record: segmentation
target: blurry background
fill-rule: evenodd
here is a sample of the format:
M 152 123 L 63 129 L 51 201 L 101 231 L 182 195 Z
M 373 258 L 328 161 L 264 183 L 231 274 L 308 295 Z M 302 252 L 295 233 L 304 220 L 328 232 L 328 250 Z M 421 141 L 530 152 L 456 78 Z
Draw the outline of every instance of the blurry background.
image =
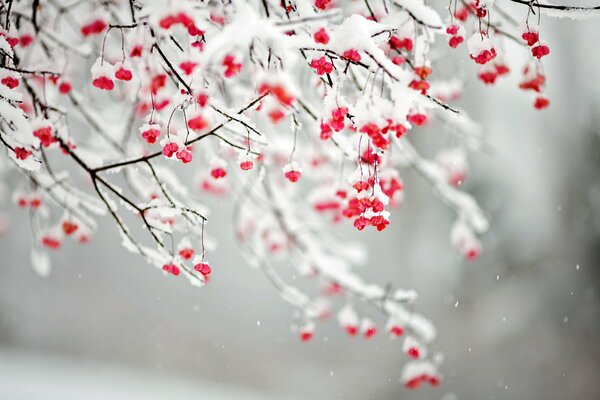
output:
M 471 157 L 471 174 L 464 185 L 490 214 L 493 229 L 484 238 L 485 251 L 480 260 L 466 264 L 450 247 L 448 236 L 454 215 L 416 174 L 405 170 L 406 202 L 393 216 L 391 228 L 381 233 L 356 233 L 346 229 L 348 235 L 368 242 L 371 258 L 360 274 L 381 283 L 390 282 L 419 291 L 417 310 L 434 321 L 440 333 L 433 348 L 445 354 L 443 385 L 409 392 L 397 381 L 405 359 L 399 342 L 380 335 L 369 341 L 348 338 L 332 323 L 319 324 L 315 341 L 303 345 L 289 329 L 292 320 L 290 310 L 260 272 L 250 268 L 240 256 L 231 232 L 230 202 L 212 202 L 210 231 L 220 239 L 219 249 L 209 256 L 215 271 L 211 284 L 199 290 L 178 279 L 169 279 L 122 248 L 114 225 L 107 218 L 88 247 L 66 244 L 64 250 L 53 254 L 54 270 L 48 279 L 39 278 L 29 266 L 30 233 L 25 214 L 11 207 L 11 232 L 0 240 L 0 398 L 5 399 L 305 399 L 600 399 L 599 289 L 600 189 L 600 78 L 600 22 L 543 19 L 542 31 L 553 52 L 544 60 L 551 108 L 541 113 L 532 108 L 533 99 L 517 89 L 524 50 L 508 47 L 518 57 L 506 59 L 514 73 L 489 89 L 476 79 L 470 60 L 460 62 L 469 80 L 461 106 L 484 127 L 492 152 Z M 417 146 L 429 157 L 428 144 L 440 141 L 435 127 L 418 132 Z

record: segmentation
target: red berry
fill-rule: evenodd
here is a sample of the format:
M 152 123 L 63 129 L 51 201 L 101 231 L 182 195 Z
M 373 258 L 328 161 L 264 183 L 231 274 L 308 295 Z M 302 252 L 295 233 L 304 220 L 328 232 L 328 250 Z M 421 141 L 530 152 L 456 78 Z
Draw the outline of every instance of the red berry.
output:
M 43 147 L 48 147 L 53 143 L 57 141 L 53 134 L 52 133 L 52 128 L 48 126 L 46 127 L 39 128 L 35 130 L 34 129 L 33 136 L 38 138 Z
M 402 327 L 395 325 L 393 325 L 390 329 L 389 331 L 391 335 L 398 337 L 403 335 L 404 334 L 404 330 Z
M 33 42 L 34 38 L 32 35 L 26 33 L 26 34 L 21 35 L 21 36 L 19 39 L 19 44 L 23 47 L 27 47 Z
M 67 235 L 70 235 L 77 231 L 78 227 L 78 225 L 74 223 L 69 221 L 65 221 L 64 223 L 63 221 L 62 228 L 63 232 Z
M 456 24 L 452 24 L 454 25 L 449 25 L 446 29 L 446 33 L 453 36 L 457 34 L 460 28 L 460 26 Z
M 352 336 L 356 336 L 358 332 L 358 327 L 353 325 L 347 325 L 349 326 L 345 326 L 344 329 L 348 335 Z
M 483 71 L 478 74 L 478 77 L 481 81 L 487 85 L 490 85 L 495 83 L 498 76 L 498 74 L 494 71 Z
M 321 28 L 314 33 L 313 37 L 315 42 L 318 43 L 322 44 L 326 44 L 329 42 L 330 38 L 325 28 Z
M 541 96 L 538 96 L 535 101 L 534 106 L 535 108 L 539 110 L 544 109 L 548 107 L 550 103 L 550 100 L 545 97 Z
M 143 50 L 143 46 L 139 45 L 137 45 L 133 47 L 130 52 L 130 57 L 134 58 L 137 57 L 141 57 Z
M 162 269 L 168 273 L 174 275 L 174 276 L 178 276 L 180 274 L 180 270 L 179 267 L 172 263 L 168 263 L 168 264 L 163 265 Z
M 371 327 L 367 329 L 366 330 L 364 333 L 365 338 L 369 339 L 370 338 L 374 336 L 377 333 L 377 329 L 375 327 Z
M 61 245 L 61 241 L 59 239 L 52 236 L 47 235 L 42 238 L 42 245 L 50 249 L 55 250 L 59 249 Z
M 154 144 L 159 136 L 160 136 L 160 130 L 154 128 L 150 128 L 142 132 L 142 137 L 146 142 L 150 144 Z
M 114 88 L 114 84 L 113 80 L 105 76 L 101 76 L 99 77 L 94 79 L 92 83 L 96 87 L 103 90 L 111 90 Z
M 208 103 L 209 97 L 206 93 L 200 93 L 197 97 L 197 101 L 200 106 L 200 107 L 204 108 Z
M 531 32 L 526 32 L 522 34 L 522 38 L 527 42 L 527 45 L 531 47 L 532 46 L 539 41 L 539 36 L 537 32 L 533 32 L 529 31 Z
M 202 130 L 208 127 L 208 123 L 206 119 L 201 115 L 198 115 L 188 120 L 188 127 L 193 130 L 198 131 Z
M 9 76 L 5 77 L 0 81 L 3 85 L 4 85 L 8 87 L 9 89 L 13 89 L 18 86 L 19 86 L 19 80 L 13 77 Z
M 406 382 L 405 385 L 408 389 L 415 389 L 419 387 L 421 383 L 421 379 L 418 377 L 416 377 Z
M 392 59 L 392 63 L 394 63 L 396 65 L 400 65 L 406 62 L 406 59 L 400 56 L 394 56 Z
M 176 157 L 180 160 L 185 164 L 186 164 L 192 161 L 193 156 L 191 151 L 187 148 L 183 148 L 176 153 Z
M 361 56 L 359 52 L 357 50 L 353 49 L 348 49 L 350 50 L 346 50 L 343 54 L 343 57 L 348 60 L 355 63 L 360 62 L 361 58 Z
M 197 65 L 197 63 L 189 61 L 187 61 L 180 63 L 179 66 L 184 72 L 187 75 L 191 75 L 196 67 Z
M 218 168 L 213 168 L 211 171 L 211 176 L 215 179 L 217 179 L 224 178 L 226 175 L 227 174 L 225 169 L 220 167 L 216 167 Z
M 119 80 L 126 81 L 130 81 L 132 78 L 132 71 L 127 69 L 123 67 L 121 67 L 116 71 L 115 76 L 115 78 Z
M 419 358 L 420 354 L 419 350 L 417 348 L 413 347 L 412 347 L 408 349 L 407 354 L 411 357 L 417 359 L 415 358 Z
M 481 250 L 478 246 L 474 246 L 470 248 L 469 248 L 464 254 L 467 260 L 472 261 L 476 260 L 480 255 L 481 251 Z
M 532 55 L 538 59 L 540 59 L 550 53 L 550 48 L 546 45 L 540 44 L 532 48 Z
M 24 160 L 25 160 L 33 153 L 22 147 L 15 147 L 14 150 L 15 156 L 17 159 Z
M 315 0 L 315 7 L 321 10 L 326 10 L 331 0 Z
M 301 174 L 299 171 L 295 171 L 291 170 L 293 171 L 288 171 L 284 174 L 287 179 L 291 182 L 293 183 L 297 182 L 300 178 Z
M 324 56 L 318 59 L 313 59 L 310 64 L 311 67 L 316 70 L 316 71 L 318 75 L 322 75 L 330 73 L 333 71 L 333 64 L 327 61 L 326 57 Z
M 195 270 L 200 273 L 205 277 L 209 276 L 211 274 L 212 270 L 209 264 L 205 262 L 201 262 L 197 264 L 194 267 Z
M 60 83 L 58 89 L 61 94 L 68 94 L 72 89 L 72 85 L 68 82 L 67 82 L 64 81 Z
M 247 161 L 242 161 L 240 164 L 240 168 L 245 171 L 253 169 L 254 165 L 252 161 L 250 160 L 245 160 Z
M 475 56 L 471 55 L 470 56 L 477 64 L 481 64 L 482 65 L 487 63 L 495 58 L 497 54 L 495 49 L 493 48 L 488 49 L 490 50 L 484 50 Z
M 309 331 L 304 331 L 300 333 L 300 337 L 301 341 L 306 342 L 310 341 L 313 338 L 314 334 L 313 332 Z
M 235 57 L 232 55 L 226 55 L 223 60 L 222 64 L 225 68 L 224 75 L 227 79 L 235 75 L 240 71 L 242 67 L 242 63 L 236 63 L 235 61 Z
M 424 114 L 416 113 L 418 114 L 411 114 L 407 116 L 407 120 L 412 124 L 417 126 L 421 126 L 425 124 L 427 121 L 427 116 Z
M 390 46 L 392 49 L 401 50 L 403 49 L 410 52 L 413 48 L 413 42 L 411 38 L 405 38 L 401 39 L 396 36 L 392 36 L 388 42 Z
M 164 144 L 162 152 L 166 157 L 170 158 L 179 150 L 179 146 L 176 143 L 172 142 L 171 142 Z
M 464 40 L 464 38 L 460 36 L 454 36 L 449 39 L 449 45 L 451 48 L 455 48 L 459 46 Z
M 102 33 L 108 26 L 105 21 L 100 20 L 96 20 L 86 25 L 82 26 L 81 31 L 81 33 L 85 36 L 96 35 Z

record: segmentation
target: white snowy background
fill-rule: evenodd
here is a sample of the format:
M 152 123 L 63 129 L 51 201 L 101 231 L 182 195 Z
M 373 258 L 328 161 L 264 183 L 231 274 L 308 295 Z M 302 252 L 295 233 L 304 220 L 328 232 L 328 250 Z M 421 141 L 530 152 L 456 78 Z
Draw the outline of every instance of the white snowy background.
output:
M 214 202 L 210 230 L 221 240 L 219 249 L 211 256 L 215 279 L 204 289 L 195 288 L 178 279 L 168 278 L 121 248 L 115 227 L 106 219 L 92 243 L 84 248 L 70 244 L 52 256 L 55 267 L 48 279 L 39 278 L 29 267 L 30 233 L 25 213 L 10 206 L 11 234 L 0 238 L 0 399 L 34 400 L 43 399 L 361 399 L 600 399 L 599 289 L 600 197 L 600 21 L 544 20 L 541 27 L 553 53 L 544 60 L 551 106 L 546 112 L 534 111 L 531 98 L 517 89 L 522 61 L 519 48 L 508 61 L 514 73 L 490 89 L 475 79 L 470 60 L 456 64 L 470 79 L 461 105 L 485 126 L 491 151 L 472 157 L 471 174 L 465 186 L 489 212 L 493 229 L 484 238 L 485 252 L 479 261 L 465 264 L 450 247 L 447 236 L 454 216 L 416 175 L 406 172 L 406 202 L 392 217 L 391 228 L 381 233 L 356 233 L 346 228 L 347 235 L 367 240 L 371 253 L 370 264 L 361 273 L 372 279 L 418 290 L 418 310 L 432 319 L 440 331 L 433 349 L 445 353 L 443 385 L 409 393 L 397 380 L 404 360 L 400 344 L 381 335 L 369 341 L 345 336 L 334 323 L 318 325 L 314 342 L 302 344 L 288 328 L 292 321 L 289 309 L 259 271 L 253 270 L 241 259 L 231 233 L 230 202 Z M 424 155 L 440 133 L 434 127 L 413 132 Z

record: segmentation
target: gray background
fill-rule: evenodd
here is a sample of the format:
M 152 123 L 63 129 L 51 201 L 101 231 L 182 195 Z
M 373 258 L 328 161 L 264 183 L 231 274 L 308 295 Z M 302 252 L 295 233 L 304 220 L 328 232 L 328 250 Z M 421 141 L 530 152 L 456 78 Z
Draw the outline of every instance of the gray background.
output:
M 472 156 L 472 172 L 464 188 L 474 194 L 492 219 L 491 232 L 484 236 L 485 253 L 478 262 L 464 263 L 449 246 L 448 235 L 453 215 L 414 173 L 405 170 L 406 202 L 394 215 L 391 228 L 382 233 L 356 233 L 346 228 L 348 236 L 367 240 L 371 254 L 370 263 L 360 273 L 383 284 L 388 281 L 419 291 L 418 310 L 435 322 L 440 334 L 434 348 L 445 353 L 444 380 L 441 388 L 407 392 L 398 381 L 403 357 L 399 344 L 381 335 L 370 341 L 346 338 L 333 324 L 320 324 L 318 338 L 307 346 L 288 330 L 292 321 L 290 310 L 259 271 L 252 270 L 239 254 L 230 230 L 230 203 L 209 202 L 213 210 L 211 231 L 222 242 L 211 258 L 216 270 L 212 283 L 201 290 L 174 279 L 169 279 L 122 249 L 114 226 L 106 219 L 90 246 L 69 245 L 53 255 L 54 269 L 49 279 L 38 278 L 28 264 L 30 239 L 25 213 L 10 207 L 11 233 L 0 240 L 0 399 L 154 398 L 443 399 L 599 399 L 598 278 L 600 131 L 597 112 L 600 98 L 600 21 L 543 20 L 543 32 L 553 51 L 544 61 L 552 107 L 544 112 L 533 111 L 531 98 L 517 89 L 522 59 L 508 61 L 515 73 L 490 89 L 473 79 L 470 61 L 457 64 L 470 79 L 461 106 L 486 127 L 486 136 L 493 148 L 492 153 Z M 429 157 L 440 142 L 439 132 L 430 128 L 416 133 L 418 147 Z

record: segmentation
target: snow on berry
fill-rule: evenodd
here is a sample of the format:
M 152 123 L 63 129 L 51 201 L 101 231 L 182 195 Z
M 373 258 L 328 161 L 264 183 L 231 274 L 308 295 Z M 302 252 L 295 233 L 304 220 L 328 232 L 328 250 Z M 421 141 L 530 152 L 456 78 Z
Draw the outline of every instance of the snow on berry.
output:
M 377 327 L 375 323 L 371 320 L 368 318 L 363 318 L 360 324 L 360 330 L 366 339 L 369 339 L 373 337 L 377 332 Z
M 448 183 L 453 186 L 458 186 L 464 183 L 464 181 L 468 173 L 468 167 L 465 149 L 458 147 L 448 148 L 439 151 L 435 158 L 437 163 L 441 168 L 445 175 Z
M 495 47 L 490 38 L 476 31 L 469 39 L 467 43 L 471 59 L 472 59 L 478 64 L 482 65 L 487 63 L 493 60 L 497 55 Z
M 195 36 L 201 33 L 196 25 L 196 21 L 198 16 L 190 3 L 182 1 L 173 2 L 169 1 L 155 0 L 147 8 L 149 15 L 149 20 L 151 25 L 157 27 L 162 30 L 170 31 L 178 27 L 182 28 L 191 36 Z
M 146 123 L 139 128 L 142 137 L 147 143 L 152 144 L 156 143 L 157 140 L 161 133 L 161 126 L 156 123 Z
M 289 180 L 290 182 L 294 183 L 298 181 L 300 179 L 302 172 L 299 166 L 296 162 L 292 161 L 284 166 L 283 170 L 285 178 Z
M 396 338 L 404 335 L 405 331 L 404 325 L 399 319 L 391 316 L 386 324 L 386 330 L 392 338 Z
M 205 261 L 201 260 L 195 260 L 194 263 L 194 269 L 198 272 L 204 277 L 206 278 L 207 277 L 212 273 L 212 269 L 209 263 Z
M 426 361 L 420 361 L 416 362 L 412 362 L 405 365 L 401 375 L 401 380 L 408 389 L 417 389 L 423 384 L 428 384 L 432 386 L 436 386 L 439 385 L 441 379 L 436 367 L 432 362 Z
M 185 260 L 191 260 L 194 255 L 194 250 L 189 239 L 186 237 L 180 242 L 177 248 L 177 252 L 180 257 Z
M 411 335 L 407 335 L 404 340 L 402 345 L 402 349 L 405 354 L 414 359 L 424 358 L 426 354 L 424 349 L 422 345 Z
M 92 67 L 91 71 L 92 75 L 92 82 L 93 86 L 97 88 L 102 90 L 106 90 L 111 91 L 114 87 L 114 82 L 112 78 L 115 72 L 115 67 L 107 62 L 103 62 L 99 58 Z
M 190 145 L 186 147 L 181 149 L 176 153 L 176 155 L 177 159 L 181 160 L 184 164 L 190 163 L 192 160 L 193 156 Z
M 338 312 L 337 317 L 338 324 L 344 329 L 347 334 L 351 336 L 355 336 L 358 332 L 359 328 L 359 318 L 354 310 L 351 305 L 346 305 Z
M 162 153 L 166 158 L 172 159 L 174 155 L 180 151 L 180 150 L 185 148 L 185 145 L 180 135 L 170 134 L 162 139 L 159 144 L 161 145 L 162 149 Z
M 290 276 L 304 276 L 317 287 L 306 293 L 291 280 L 272 280 L 296 312 L 294 330 L 304 342 L 313 339 L 315 319 L 336 315 L 341 328 L 352 336 L 372 337 L 380 328 L 392 337 L 408 338 L 402 347 L 413 361 L 403 373 L 403 381 L 409 388 L 441 382 L 436 363 L 428 363 L 426 346 L 436 335 L 430 323 L 412 310 L 413 294 L 363 281 L 352 267 L 369 260 L 358 246 L 343 241 L 325 225 L 346 222 L 359 230 L 386 230 L 390 223 L 391 212 L 404 201 L 404 184 L 399 173 L 411 166 L 459 216 L 450 230 L 450 242 L 463 257 L 475 260 L 483 251 L 478 238 L 487 228 L 487 220 L 474 199 L 459 187 L 468 173 L 466 151 L 480 147 L 480 131 L 464 112 L 453 113 L 470 69 L 456 69 L 445 55 L 444 47 L 468 47 L 469 56 L 477 65 L 476 78 L 490 85 L 509 72 L 499 49 L 515 52 L 514 46 L 504 46 L 507 32 L 528 51 L 520 89 L 533 92 L 532 106 L 541 110 L 550 104 L 544 93 L 546 77 L 539 60 L 550 53 L 531 17 L 522 27 L 494 11 L 492 0 L 470 0 L 453 8 L 454 14 L 444 23 L 435 9 L 420 1 L 396 0 L 396 4 L 353 2 L 322 0 L 283 2 L 196 2 L 189 0 L 137 1 L 131 11 L 129 2 L 90 2 L 61 14 L 39 9 L 40 36 L 33 26 L 35 9 L 16 1 L 0 32 L 0 49 L 6 62 L 0 73 L 0 115 L 5 153 L 23 171 L 49 163 L 40 173 L 7 175 L 23 188 L 38 187 L 31 192 L 15 191 L 14 202 L 35 219 L 33 264 L 44 271 L 44 250 L 61 247 L 65 237 L 84 244 L 91 239 L 99 215 L 127 222 L 121 238 L 125 247 L 169 274 L 185 276 L 195 284 L 204 283 L 212 271 L 204 252 L 210 250 L 210 236 L 203 231 L 207 210 L 196 197 L 237 193 L 235 235 L 249 252 L 248 260 L 263 272 L 280 271 L 278 263 L 291 264 Z M 408 130 L 429 122 L 452 133 L 451 145 L 413 144 Z M 359 319 L 354 306 L 388 316 L 386 328 L 375 326 L 376 317 Z M 180 164 L 194 160 L 195 181 L 192 185 Z M 82 181 L 77 170 L 100 187 L 77 187 Z M 72 37 L 63 28 L 74 18 L 79 20 Z M 45 151 L 59 140 L 62 152 Z M 433 159 L 420 153 L 442 148 Z M 139 138 L 128 136 L 132 126 L 139 129 Z M 64 116 L 79 115 L 74 126 Z M 125 189 L 119 170 L 128 174 Z M 193 185 L 203 196 L 187 192 Z M 96 60 L 89 75 L 87 60 Z M 115 91 L 103 96 L 99 90 Z M 442 44 L 433 42 L 441 34 Z M 137 218 L 124 215 L 132 211 Z
M 254 168 L 254 164 L 253 157 L 249 154 L 245 153 L 238 155 L 238 159 L 237 161 L 239 166 L 241 170 L 246 171 L 252 170 Z
M 463 220 L 459 219 L 454 224 L 451 231 L 450 238 L 452 244 L 463 256 L 467 260 L 471 261 L 476 259 L 480 256 L 482 249 L 480 242 L 478 241 L 472 228 Z
M 307 342 L 311 340 L 314 336 L 315 324 L 312 322 L 308 322 L 306 323 L 300 327 L 299 332 L 299 336 L 301 341 L 303 342 Z

